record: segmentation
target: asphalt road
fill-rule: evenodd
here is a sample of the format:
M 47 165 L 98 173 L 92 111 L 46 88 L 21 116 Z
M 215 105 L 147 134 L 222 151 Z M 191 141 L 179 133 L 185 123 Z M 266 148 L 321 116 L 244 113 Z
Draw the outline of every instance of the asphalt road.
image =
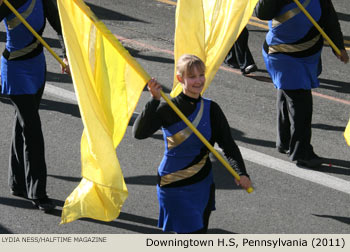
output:
M 266 23 L 252 17 L 248 27 L 250 33 L 249 46 L 260 70 L 246 78 L 236 71 L 223 66 L 204 95 L 219 103 L 227 117 L 234 137 L 241 149 L 255 189 L 254 193 L 249 194 L 235 186 L 233 178 L 217 160 L 213 158 L 216 187 L 216 211 L 212 214 L 209 230 L 211 234 L 265 234 L 327 233 L 350 234 L 350 150 L 342 135 L 350 115 L 350 99 L 349 66 L 339 62 L 327 45 L 322 55 L 323 72 L 320 77 L 321 87 L 314 91 L 314 106 L 312 143 L 317 154 L 328 159 L 327 163 L 317 170 L 313 170 L 296 167 L 287 157 L 275 151 L 275 90 L 267 74 L 261 54 L 261 48 L 266 31 Z M 6 97 L 0 97 L 0 233 L 63 234 L 69 233 L 84 234 L 88 233 L 111 234 L 161 234 L 161 230 L 157 228 L 158 206 L 156 195 L 156 170 L 163 154 L 163 144 L 160 131 L 151 138 L 141 141 L 132 138 L 130 124 L 123 140 L 117 150 L 118 156 L 130 194 L 118 218 L 110 223 L 86 219 L 78 220 L 68 224 L 59 225 L 62 206 L 66 198 L 80 182 L 80 139 L 83 128 L 70 77 L 60 74 L 59 64 L 47 53 L 48 70 L 46 91 L 41 105 L 41 115 L 46 147 L 46 159 L 48 166 L 48 192 L 58 206 L 52 214 L 44 214 L 33 208 L 30 202 L 10 195 L 7 180 L 8 159 L 14 111 Z M 172 86 L 174 17 L 176 1 L 138 0 L 88 0 L 90 7 L 112 32 L 118 36 L 123 44 L 151 76 L 157 77 L 168 94 Z M 333 1 L 340 20 L 349 54 L 350 42 L 350 7 L 347 0 Z M 57 51 L 59 43 L 52 29 L 48 25 L 43 38 Z M 145 91 L 142 95 L 135 113 L 140 112 L 149 98 L 149 93 Z M 4 26 L 0 26 L 0 43 L 3 48 L 5 39 Z

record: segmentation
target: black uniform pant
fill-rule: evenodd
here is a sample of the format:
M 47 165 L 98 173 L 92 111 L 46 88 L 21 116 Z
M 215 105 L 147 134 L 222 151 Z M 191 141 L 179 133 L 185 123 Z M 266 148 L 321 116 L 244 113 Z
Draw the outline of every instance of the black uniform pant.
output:
M 277 134 L 276 147 L 291 151 L 290 152 L 290 158 L 292 161 L 301 159 L 306 160 L 310 159 L 314 155 L 313 148 L 311 144 L 311 127 L 313 106 L 311 90 L 305 90 L 301 89 L 295 90 L 286 90 L 278 89 L 277 94 Z
M 246 67 L 250 65 L 256 64 L 255 63 L 253 57 L 250 50 L 248 46 L 248 41 L 249 33 L 247 28 L 245 27 L 232 47 L 226 57 L 225 62 L 234 66 L 241 69 L 243 72 Z
M 9 185 L 12 190 L 22 193 L 30 199 L 37 199 L 46 197 L 46 184 L 47 170 L 45 161 L 44 142 L 39 113 L 39 107 L 45 84 L 36 94 L 30 95 L 10 95 L 9 97 L 15 109 L 15 116 L 9 164 Z

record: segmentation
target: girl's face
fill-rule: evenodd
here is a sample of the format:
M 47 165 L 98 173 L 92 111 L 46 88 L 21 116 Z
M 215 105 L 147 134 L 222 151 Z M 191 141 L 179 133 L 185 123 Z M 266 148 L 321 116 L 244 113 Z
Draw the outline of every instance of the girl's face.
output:
M 194 98 L 198 98 L 204 87 L 205 81 L 205 73 L 198 68 L 199 67 L 195 67 L 194 66 L 193 71 L 186 73 L 184 77 L 183 78 L 179 76 L 178 75 L 178 80 L 182 83 L 183 89 L 183 93 L 190 97 Z

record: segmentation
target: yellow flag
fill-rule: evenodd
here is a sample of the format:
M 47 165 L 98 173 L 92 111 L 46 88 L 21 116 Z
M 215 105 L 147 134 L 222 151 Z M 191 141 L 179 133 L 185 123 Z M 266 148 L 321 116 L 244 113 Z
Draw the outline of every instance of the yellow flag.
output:
M 349 121 L 344 132 L 344 137 L 348 145 L 350 146 L 350 118 Z
M 123 47 L 111 32 L 95 16 L 82 0 L 58 0 L 61 23 L 76 95 L 77 97 L 84 128 L 81 141 L 81 151 L 82 181 L 66 200 L 62 211 L 61 224 L 70 222 L 82 217 L 86 217 L 104 221 L 110 221 L 118 217 L 122 206 L 128 195 L 128 191 L 123 176 L 117 157 L 116 148 L 122 139 L 130 119 L 145 85 L 149 79 L 148 75 Z
M 252 14 L 258 0 L 177 0 L 176 16 L 175 45 L 174 53 L 175 65 L 173 89 L 171 93 L 173 97 L 177 95 L 182 91 L 182 87 L 179 83 L 176 77 L 176 64 L 179 57 L 184 54 L 193 54 L 202 59 L 206 66 L 206 81 L 205 86 L 202 92 L 204 92 L 211 82 L 230 49 L 238 37 L 240 33 L 247 24 Z

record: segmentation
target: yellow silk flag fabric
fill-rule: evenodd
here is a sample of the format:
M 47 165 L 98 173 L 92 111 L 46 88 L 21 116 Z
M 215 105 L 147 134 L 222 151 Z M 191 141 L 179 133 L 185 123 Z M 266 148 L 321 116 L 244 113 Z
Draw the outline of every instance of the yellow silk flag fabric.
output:
M 350 118 L 344 132 L 344 137 L 346 141 L 346 142 L 350 147 Z
M 249 20 L 258 1 L 259 0 L 177 0 L 175 28 L 175 41 L 174 56 L 175 64 L 173 88 L 171 94 L 172 97 L 176 96 L 182 91 L 182 87 L 176 77 L 176 64 L 179 57 L 184 54 L 193 54 L 202 59 L 206 66 L 206 82 L 202 93 L 207 89 L 230 49 Z
M 61 224 L 71 222 L 79 218 L 85 217 L 105 221 L 110 221 L 118 217 L 122 206 L 128 195 L 127 189 L 116 153 L 116 148 L 121 141 L 145 85 L 150 78 L 102 22 L 98 20 L 82 0 L 58 0 L 61 23 L 74 86 L 79 106 L 84 129 L 81 140 L 81 161 L 82 179 L 80 183 L 66 200 L 62 211 Z

